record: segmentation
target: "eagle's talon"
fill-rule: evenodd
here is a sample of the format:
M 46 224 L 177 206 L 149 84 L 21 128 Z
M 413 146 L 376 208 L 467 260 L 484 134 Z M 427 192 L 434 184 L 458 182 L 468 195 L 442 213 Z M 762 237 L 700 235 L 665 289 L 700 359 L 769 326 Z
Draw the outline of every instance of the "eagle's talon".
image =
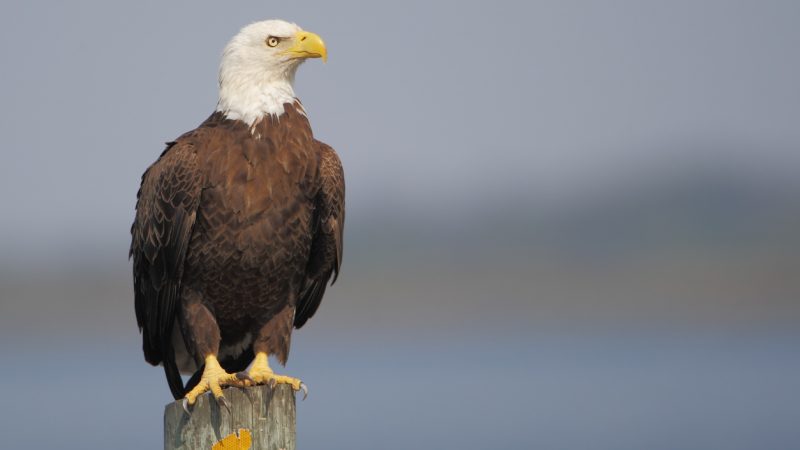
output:
M 186 415 L 191 415 L 191 410 L 190 412 L 188 400 L 189 399 L 185 398 L 182 400 L 182 404 L 183 410 L 188 414 Z
M 255 384 L 254 380 L 253 380 L 247 372 L 241 371 L 243 372 L 237 372 L 235 375 L 237 379 L 241 384 L 240 386 L 243 387 L 251 386 Z
M 308 393 L 308 389 L 304 382 L 300 382 L 299 388 L 303 391 L 304 395 L 302 400 L 305 400 L 307 397 Z
M 230 415 L 231 411 L 231 407 L 229 401 L 223 396 L 221 396 L 216 398 L 216 400 L 221 409 L 223 406 L 228 412 Z

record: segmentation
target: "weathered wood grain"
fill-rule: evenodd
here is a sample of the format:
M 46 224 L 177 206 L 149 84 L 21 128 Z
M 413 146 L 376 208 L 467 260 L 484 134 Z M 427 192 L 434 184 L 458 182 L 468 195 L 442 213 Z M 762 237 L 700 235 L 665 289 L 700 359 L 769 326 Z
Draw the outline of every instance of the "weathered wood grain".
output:
M 248 388 L 228 388 L 223 391 L 231 407 L 229 412 L 221 406 L 209 395 L 199 397 L 190 415 L 186 414 L 179 401 L 167 404 L 164 414 L 164 450 L 210 450 L 215 443 L 240 429 L 248 429 L 252 435 L 252 450 L 296 450 L 295 429 L 295 396 L 293 390 L 288 385 L 278 385 L 273 389 L 268 386 L 256 386 Z

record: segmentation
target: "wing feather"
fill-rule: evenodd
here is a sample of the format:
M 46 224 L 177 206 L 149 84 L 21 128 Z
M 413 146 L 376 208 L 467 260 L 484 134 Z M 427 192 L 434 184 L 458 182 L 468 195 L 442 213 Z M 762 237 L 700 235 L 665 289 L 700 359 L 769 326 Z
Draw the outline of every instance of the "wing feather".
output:
M 152 365 L 163 364 L 172 393 L 177 398 L 183 395 L 183 385 L 176 364 L 171 339 L 178 306 L 184 261 L 195 221 L 202 185 L 200 173 L 192 143 L 187 142 L 172 142 L 157 161 L 144 173 L 137 197 L 136 217 L 131 229 L 132 238 L 129 256 L 133 259 L 133 272 L 137 323 L 143 336 L 143 347 L 145 358 Z
M 345 186 L 342 164 L 337 154 L 329 145 L 316 141 L 320 155 L 320 188 L 316 197 L 313 228 L 313 237 L 310 256 L 306 271 L 306 277 L 295 312 L 294 326 L 299 329 L 314 315 L 324 295 L 328 281 L 333 278 L 331 284 L 336 281 L 341 267 L 345 210 Z

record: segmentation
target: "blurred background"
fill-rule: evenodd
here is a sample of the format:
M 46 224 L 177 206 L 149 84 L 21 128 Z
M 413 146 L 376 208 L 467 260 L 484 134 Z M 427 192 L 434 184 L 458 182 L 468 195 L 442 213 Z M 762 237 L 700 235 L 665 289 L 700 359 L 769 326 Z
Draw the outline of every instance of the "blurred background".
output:
M 299 70 L 296 86 L 318 137 L 337 149 L 346 168 L 348 209 L 343 272 L 313 320 L 295 335 L 286 373 L 303 378 L 312 392 L 297 408 L 300 449 L 522 449 L 786 449 L 800 443 L 800 69 L 800 3 L 789 1 L 722 1 L 362 2 L 305 2 L 4 2 L 0 7 L 0 132 L 2 136 L 0 248 L 0 434 L 6 448 L 144 449 L 162 446 L 162 410 L 171 399 L 162 370 L 145 364 L 134 316 L 128 245 L 139 177 L 168 141 L 201 123 L 215 108 L 217 67 L 223 45 L 246 23 L 272 17 L 286 18 L 320 34 L 329 45 L 329 62 L 310 61 Z

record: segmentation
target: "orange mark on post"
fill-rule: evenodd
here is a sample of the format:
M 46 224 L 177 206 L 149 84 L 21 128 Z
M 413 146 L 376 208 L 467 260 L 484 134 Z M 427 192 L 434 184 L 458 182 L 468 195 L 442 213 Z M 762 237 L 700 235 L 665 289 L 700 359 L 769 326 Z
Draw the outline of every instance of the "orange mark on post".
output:
M 238 429 L 238 437 L 236 432 L 227 436 L 213 445 L 212 450 L 249 450 L 252 442 L 250 430 L 245 429 Z

